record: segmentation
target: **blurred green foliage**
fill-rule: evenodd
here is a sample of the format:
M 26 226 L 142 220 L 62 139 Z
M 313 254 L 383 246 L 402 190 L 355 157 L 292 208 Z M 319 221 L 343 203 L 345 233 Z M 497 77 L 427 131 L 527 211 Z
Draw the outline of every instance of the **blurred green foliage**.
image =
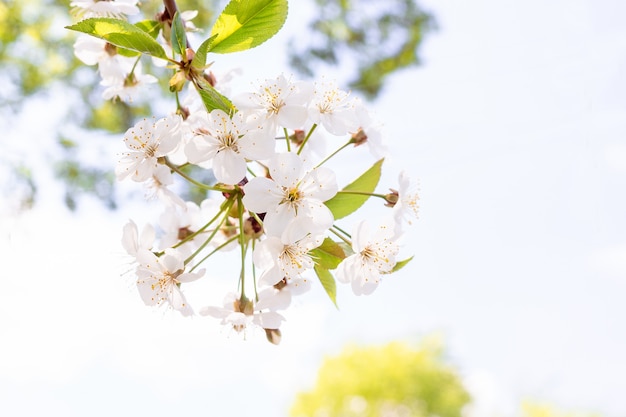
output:
M 430 336 L 417 345 L 398 341 L 378 346 L 347 346 L 336 356 L 326 357 L 320 366 L 315 384 L 311 389 L 296 395 L 289 414 L 293 417 L 434 417 L 459 417 L 463 416 L 484 417 L 503 416 L 499 414 L 482 415 L 471 409 L 472 399 L 462 382 L 459 370 L 447 362 L 441 338 Z M 513 417 L 600 417 L 600 414 L 578 411 L 566 411 L 544 402 L 524 401 Z
M 414 0 L 393 0 L 381 2 L 376 0 L 315 0 L 317 13 L 309 24 L 307 36 L 292 40 L 290 46 L 290 61 L 293 67 L 304 74 L 312 76 L 326 64 L 336 65 L 351 69 L 350 88 L 362 92 L 367 98 L 374 99 L 380 92 L 387 76 L 397 71 L 420 63 L 418 52 L 424 35 L 435 28 L 434 16 L 424 11 Z
M 393 342 L 383 346 L 366 347 L 348 346 L 338 356 L 326 358 L 319 370 L 316 385 L 311 391 L 298 394 L 289 415 L 296 417 L 314 416 L 319 417 L 375 417 L 385 415 L 394 415 L 408 417 L 426 417 L 430 416 L 451 417 L 461 417 L 461 410 L 470 400 L 470 396 L 462 384 L 457 370 L 445 362 L 441 343 L 436 339 L 428 339 L 419 346 L 413 346 L 407 343 Z
M 66 114 L 60 125 L 117 134 L 122 133 L 139 118 L 153 113 L 151 106 L 159 102 L 158 97 L 151 97 L 148 106 L 129 106 L 121 102 L 103 102 L 98 88 L 99 78 L 94 68 L 87 67 L 75 58 L 72 47 L 77 34 L 63 28 L 73 22 L 69 13 L 71 0 L 3 0 L 0 4 L 0 86 L 0 117 L 5 124 L 32 98 L 48 97 L 53 100 L 59 89 L 65 94 Z M 340 66 L 343 72 L 353 70 L 350 87 L 373 99 L 381 91 L 385 78 L 396 71 L 419 62 L 418 49 L 425 33 L 433 27 L 433 18 L 421 10 L 414 0 L 391 0 L 381 3 L 371 0 L 310 0 L 316 11 L 310 22 L 302 22 L 308 29 L 292 36 L 294 40 L 288 50 L 293 67 L 304 75 L 313 76 L 326 65 Z M 59 158 L 50 165 L 50 170 L 66 187 L 66 201 L 69 208 L 74 208 L 81 194 L 97 196 L 109 207 L 115 207 L 114 180 L 110 172 L 76 160 L 77 151 L 72 147 L 64 146 L 62 137 L 72 136 L 76 147 L 90 146 L 75 133 L 61 132 L 49 132 L 57 137 Z M 200 13 L 193 20 L 196 27 L 203 29 L 209 28 L 227 0 L 176 0 L 179 10 L 196 10 Z M 7 160 L 0 154 L 0 168 L 20 165 L 20 173 L 9 175 L 15 186 L 18 182 L 30 193 L 25 196 L 25 208 L 36 201 L 37 183 L 28 166 Z M 140 6 L 145 17 L 150 18 L 163 10 L 163 2 L 154 0 L 141 2 Z M 169 94 L 166 79 L 162 84 L 162 96 Z M 150 60 L 144 60 L 145 72 L 151 72 Z M 201 199 L 201 194 L 190 190 L 187 194 Z M 293 0 L 289 7 L 299 7 Z M 66 103 L 72 99 L 77 104 Z

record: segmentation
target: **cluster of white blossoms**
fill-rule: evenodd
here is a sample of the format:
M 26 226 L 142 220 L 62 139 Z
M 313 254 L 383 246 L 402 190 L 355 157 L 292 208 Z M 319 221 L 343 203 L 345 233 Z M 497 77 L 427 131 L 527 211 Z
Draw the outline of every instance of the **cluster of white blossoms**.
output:
M 133 260 L 137 288 L 143 301 L 150 306 L 165 305 L 187 316 L 197 313 L 216 318 L 239 333 L 254 327 L 262 328 L 271 342 L 278 343 L 284 311 L 291 305 L 293 298 L 305 293 L 314 285 L 321 285 L 335 302 L 335 280 L 348 284 L 356 295 L 373 293 L 385 275 L 397 270 L 409 260 L 399 260 L 399 239 L 417 215 L 417 187 L 404 172 L 400 173 L 397 189 L 382 195 L 374 192 L 380 176 L 384 146 L 380 126 L 361 102 L 331 82 L 296 81 L 282 74 L 259 83 L 250 91 L 232 96 L 232 110 L 219 109 L 207 110 L 196 90 L 190 90 L 186 101 L 177 99 L 177 111 L 160 118 L 140 120 L 126 132 L 123 139 L 127 149 L 121 153 L 116 169 L 116 178 L 143 183 L 166 207 L 156 226 L 147 225 L 141 231 L 132 220 L 124 227 L 122 244 Z M 184 293 L 187 283 L 212 276 L 211 262 L 220 263 L 219 254 L 237 249 L 241 258 L 232 290 L 220 306 L 191 306 Z M 87 39 L 77 41 L 76 54 L 86 63 L 97 63 L 108 96 L 124 99 L 131 95 L 111 74 L 124 74 L 130 64 L 106 43 L 87 58 Z M 348 186 L 340 190 L 332 164 L 336 155 L 362 145 L 368 147 L 377 162 Z M 370 197 L 378 198 L 385 213 L 379 220 L 365 219 L 353 222 L 353 233 L 346 231 L 337 223 L 354 212 Z M 175 192 L 175 176 L 209 195 L 200 205 L 186 200 Z M 138 59 L 134 58 L 132 69 L 121 78 L 140 80 Z M 324 140 L 338 144 L 334 152 L 325 153 Z M 197 175 L 209 170 L 215 180 L 207 183 L 199 179 L 208 175 Z M 126 7 L 133 2 L 108 2 Z M 118 14 L 124 12 L 121 8 L 107 13 Z

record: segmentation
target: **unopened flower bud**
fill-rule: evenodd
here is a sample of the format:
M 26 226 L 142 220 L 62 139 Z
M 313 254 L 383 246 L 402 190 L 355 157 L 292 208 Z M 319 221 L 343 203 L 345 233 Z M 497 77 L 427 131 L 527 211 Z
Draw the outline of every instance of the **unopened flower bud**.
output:
M 282 337 L 280 330 L 281 329 L 264 329 L 265 331 L 267 340 L 271 343 L 277 346 L 280 342 Z
M 183 88 L 187 80 L 185 75 L 183 71 L 178 71 L 173 75 L 169 81 L 169 88 L 171 92 L 180 92 Z

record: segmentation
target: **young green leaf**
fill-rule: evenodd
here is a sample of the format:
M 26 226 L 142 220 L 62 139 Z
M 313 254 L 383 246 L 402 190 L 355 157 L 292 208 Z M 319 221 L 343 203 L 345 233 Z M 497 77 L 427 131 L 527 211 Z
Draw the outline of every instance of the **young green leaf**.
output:
M 230 100 L 226 97 L 221 94 L 216 90 L 207 82 L 202 79 L 197 79 L 195 85 L 198 92 L 208 112 L 210 112 L 215 109 L 220 109 L 229 114 L 233 110 L 233 106 Z
M 274 36 L 282 27 L 286 19 L 288 8 L 287 0 L 231 0 L 218 18 L 211 31 L 211 36 L 217 35 L 209 47 L 209 52 L 220 53 L 228 53 L 246 50 L 257 46 Z
M 207 50 L 213 41 L 218 35 L 214 35 L 204 41 L 198 48 L 192 61 L 191 65 L 195 68 L 199 69 L 203 69 L 206 65 Z
M 401 261 L 398 261 L 393 268 L 389 273 L 392 273 L 397 271 L 401 269 L 405 266 L 412 260 L 414 256 L 411 256 L 411 257 Z
M 185 51 L 187 47 L 187 41 L 185 29 L 180 13 L 177 10 L 172 20 L 171 39 L 171 43 L 173 51 L 181 56 L 185 56 Z
M 336 283 L 334 278 L 332 274 L 328 270 L 317 265 L 315 265 L 314 269 L 323 287 L 330 298 L 334 305 L 338 308 L 336 300 Z
M 345 253 L 338 243 L 327 237 L 323 242 L 322 245 L 314 249 L 309 252 L 316 265 L 325 269 L 335 269 L 342 260 L 346 257 Z
M 166 54 L 160 44 L 147 33 L 140 28 L 128 22 L 111 18 L 90 18 L 79 22 L 66 28 L 91 35 L 105 40 L 110 43 L 119 47 L 147 54 L 159 58 L 166 59 Z
M 152 20 L 144 20 L 139 22 L 135 23 L 135 27 L 136 26 L 148 34 L 153 38 L 156 39 L 161 29 L 161 25 L 158 21 Z
M 378 161 L 362 175 L 343 189 L 346 193 L 339 192 L 331 199 L 325 202 L 326 206 L 330 209 L 333 214 L 335 219 L 339 219 L 345 217 L 358 209 L 366 202 L 369 197 L 368 195 L 350 194 L 349 191 L 368 193 L 374 192 L 380 178 L 382 165 L 384 158 Z

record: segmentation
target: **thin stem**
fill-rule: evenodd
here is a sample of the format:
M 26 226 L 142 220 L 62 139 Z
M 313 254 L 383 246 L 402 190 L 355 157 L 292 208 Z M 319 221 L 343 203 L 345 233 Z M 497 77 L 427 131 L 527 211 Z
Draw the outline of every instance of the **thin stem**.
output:
M 232 192 L 232 190 L 220 187 L 210 186 L 202 183 L 194 179 L 185 173 L 178 167 L 174 164 L 169 161 L 170 160 L 165 159 L 165 163 L 168 167 L 188 181 L 197 186 L 203 189 L 212 191 L 227 192 Z
M 196 256 L 200 253 L 213 238 L 217 233 L 228 218 L 228 213 L 234 202 L 234 198 L 228 199 L 228 203 L 225 208 L 218 213 L 211 221 L 212 223 L 218 216 L 223 215 L 222 219 L 217 227 L 213 230 L 209 236 L 201 246 L 191 255 L 184 261 L 185 266 Z
M 304 148 L 304 145 L 307 143 L 313 132 L 316 129 L 317 125 L 318 124 L 313 124 L 313 125 L 307 134 L 307 135 L 303 141 L 299 146 L 297 153 L 299 156 Z
M 327 157 L 321 162 L 316 166 L 316 168 L 321 166 L 325 163 L 342 150 L 351 144 L 354 143 L 353 139 L 350 139 L 350 140 L 335 151 Z
M 217 247 L 204 257 L 195 265 L 191 268 L 189 272 L 193 272 L 197 267 L 205 261 L 211 256 L 235 240 L 239 238 L 239 235 L 234 235 L 236 236 L 233 236 Z
M 342 237 L 337 234 L 337 231 L 341 232 L 344 236 L 346 236 L 351 239 L 351 235 L 347 232 L 338 226 L 335 225 L 334 224 L 330 230 L 338 236 L 340 237 Z M 345 242 L 350 244 L 350 242 L 342 238 Z
M 340 190 L 336 193 L 341 194 L 346 194 L 359 195 L 377 197 L 381 198 L 386 200 L 386 195 L 382 194 L 359 191 L 345 190 L 344 190 Z
M 255 266 L 253 261 L 252 266 L 253 283 L 255 296 L 255 301 L 258 302 L 259 300 L 257 288 L 256 271 L 256 270 Z M 252 250 L 254 254 L 256 239 L 252 239 Z
M 245 260 L 247 249 L 246 241 L 246 237 L 243 232 L 244 228 L 243 219 L 243 213 L 244 207 L 242 201 L 242 197 L 240 193 L 237 196 L 238 209 L 239 225 L 240 234 L 239 232 L 239 238 L 241 250 L 241 270 L 240 274 L 241 292 L 241 300 L 245 297 L 244 287 L 245 289 Z
M 289 153 L 291 150 L 291 146 L 289 137 L 288 132 L 286 128 L 283 128 L 286 142 L 287 150 Z

